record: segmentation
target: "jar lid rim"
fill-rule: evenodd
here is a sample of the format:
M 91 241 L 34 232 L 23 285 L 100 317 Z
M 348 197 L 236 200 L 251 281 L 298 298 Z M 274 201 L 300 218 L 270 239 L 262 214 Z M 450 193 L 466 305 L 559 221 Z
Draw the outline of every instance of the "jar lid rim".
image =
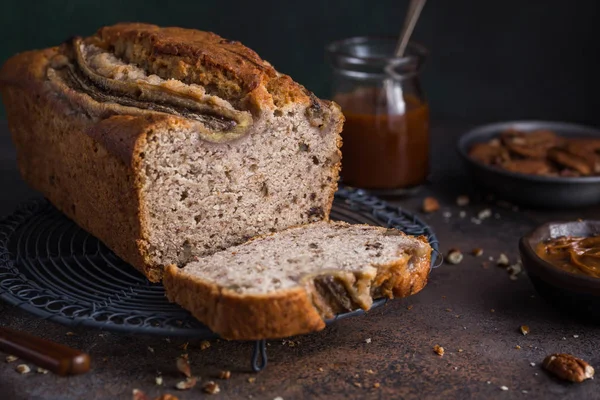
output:
M 393 36 L 377 35 L 370 36 L 356 36 L 338 40 L 331 42 L 326 46 L 326 50 L 331 54 L 366 60 L 376 60 L 380 61 L 384 60 L 400 62 L 416 58 L 424 58 L 430 53 L 425 46 L 417 42 L 411 41 L 408 43 L 407 50 L 411 50 L 413 54 L 408 54 L 401 57 L 397 57 L 393 55 L 385 56 L 361 56 L 341 49 L 350 45 L 354 45 L 363 44 L 368 42 L 381 41 L 386 41 L 392 43 L 396 42 L 397 38 Z

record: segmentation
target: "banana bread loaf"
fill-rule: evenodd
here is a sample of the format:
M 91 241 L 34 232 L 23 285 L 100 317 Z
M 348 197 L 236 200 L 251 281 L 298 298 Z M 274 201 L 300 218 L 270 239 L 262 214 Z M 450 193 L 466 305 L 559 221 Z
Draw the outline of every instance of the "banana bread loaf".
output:
M 120 24 L 101 29 L 89 38 L 74 38 L 57 47 L 19 54 L 8 60 L 0 72 L 0 87 L 18 157 L 19 168 L 25 180 L 82 227 L 100 239 L 119 256 L 140 270 L 152 281 L 160 281 L 165 264 L 183 264 L 259 235 L 314 221 L 327 220 L 338 179 L 343 116 L 337 104 L 319 99 L 238 42 L 224 39 L 213 33 L 177 28 L 165 28 L 144 24 Z
M 318 222 L 257 238 L 191 263 L 182 268 L 173 265 L 167 268 L 163 282 L 169 299 L 183 306 L 213 331 L 228 339 L 248 340 L 285 337 L 319 330 L 325 327 L 324 319 L 331 318 L 337 313 L 370 308 L 375 297 L 406 297 L 419 291 L 425 286 L 429 274 L 432 249 L 425 238 L 408 236 L 397 230 L 363 225 L 351 225 L 339 222 Z

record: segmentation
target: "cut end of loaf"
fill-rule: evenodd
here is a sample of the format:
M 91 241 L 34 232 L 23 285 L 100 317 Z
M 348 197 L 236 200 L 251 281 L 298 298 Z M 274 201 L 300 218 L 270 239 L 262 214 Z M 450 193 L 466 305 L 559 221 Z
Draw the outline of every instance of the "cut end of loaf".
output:
M 232 142 L 216 144 L 201 140 L 193 130 L 171 129 L 147 135 L 142 159 L 143 183 L 141 195 L 145 204 L 148 254 L 153 265 L 165 265 L 173 263 L 182 266 L 196 259 L 244 242 L 254 236 L 282 230 L 292 226 L 328 219 L 333 194 L 336 190 L 340 157 L 337 142 L 334 137 L 325 138 L 300 114 L 301 108 L 289 108 L 284 115 L 271 114 L 258 121 L 247 136 Z
M 167 269 L 164 282 L 169 299 L 180 304 L 215 332 L 228 339 L 248 340 L 283 337 L 315 331 L 324 328 L 324 321 L 338 313 L 370 308 L 374 299 L 384 297 L 404 297 L 420 291 L 426 283 L 430 267 L 431 248 L 424 239 L 407 236 L 398 231 L 363 225 L 321 222 L 290 229 L 279 233 L 256 239 L 189 264 L 182 269 L 172 266 Z

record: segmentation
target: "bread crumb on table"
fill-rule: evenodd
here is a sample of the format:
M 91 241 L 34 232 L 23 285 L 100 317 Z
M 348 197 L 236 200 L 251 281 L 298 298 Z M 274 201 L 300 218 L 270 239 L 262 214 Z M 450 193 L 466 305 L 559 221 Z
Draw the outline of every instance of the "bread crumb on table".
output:
M 433 349 L 434 352 L 440 356 L 443 356 L 445 352 L 444 348 L 438 345 L 435 345 Z
M 13 362 L 19 359 L 17 358 L 19 357 L 17 357 L 13 355 L 10 355 L 6 356 L 6 362 L 9 363 Z
M 366 340 L 365 338 L 365 343 L 370 344 L 371 342 L 371 338 L 367 338 Z
M 438 201 L 438 200 L 433 197 L 426 197 L 423 201 L 422 208 L 423 212 L 427 213 L 431 213 L 439 210 L 440 209 L 440 205 Z

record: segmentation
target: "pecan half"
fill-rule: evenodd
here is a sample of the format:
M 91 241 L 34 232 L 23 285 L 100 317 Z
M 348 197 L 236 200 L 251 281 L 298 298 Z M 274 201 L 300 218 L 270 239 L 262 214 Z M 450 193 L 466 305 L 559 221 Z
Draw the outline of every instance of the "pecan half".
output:
M 549 372 L 561 379 L 579 383 L 594 376 L 594 368 L 586 362 L 569 354 L 564 353 L 560 354 L 553 354 L 546 357 L 543 362 L 543 367 Z

